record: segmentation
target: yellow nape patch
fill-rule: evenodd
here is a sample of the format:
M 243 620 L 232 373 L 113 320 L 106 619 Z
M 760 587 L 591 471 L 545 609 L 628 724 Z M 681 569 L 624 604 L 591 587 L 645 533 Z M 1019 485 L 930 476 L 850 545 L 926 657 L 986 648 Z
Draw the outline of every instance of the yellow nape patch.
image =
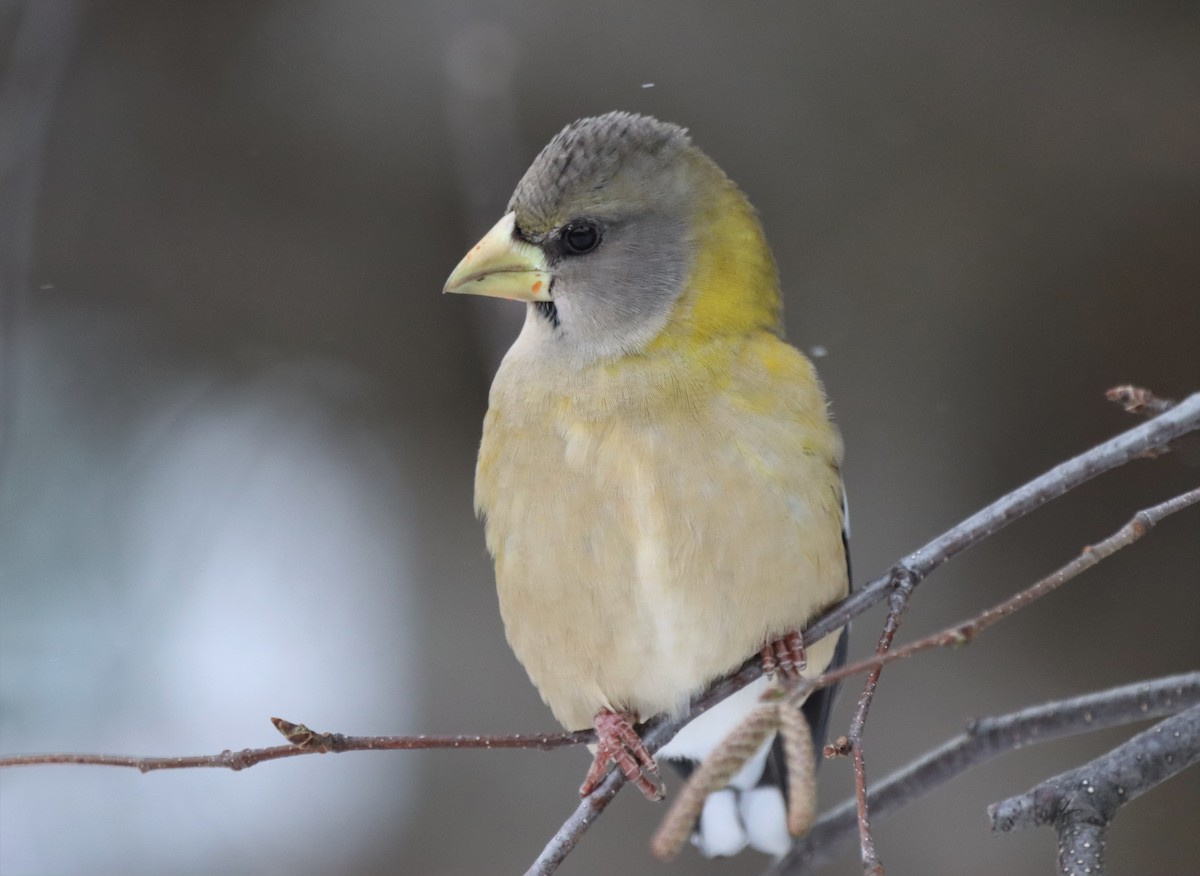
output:
M 662 349 L 721 336 L 742 335 L 761 330 L 778 331 L 781 317 L 781 299 L 776 266 L 755 212 L 742 193 L 730 181 L 722 180 L 716 195 L 703 206 L 696 216 L 695 260 L 684 291 L 667 326 L 649 349 Z
M 796 349 L 785 343 L 772 343 L 761 340 L 755 345 L 754 352 L 769 377 L 776 378 L 786 378 L 790 380 L 807 381 L 814 379 L 812 365 Z

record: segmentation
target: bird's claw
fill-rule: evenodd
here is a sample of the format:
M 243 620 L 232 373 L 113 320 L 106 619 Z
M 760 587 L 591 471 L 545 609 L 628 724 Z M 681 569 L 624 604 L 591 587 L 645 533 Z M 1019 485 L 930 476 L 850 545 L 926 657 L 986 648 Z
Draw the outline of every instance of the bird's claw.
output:
M 654 801 L 661 800 L 665 795 L 665 790 L 656 762 L 636 732 L 627 716 L 606 708 L 596 714 L 594 724 L 598 740 L 593 762 L 580 789 L 580 796 L 587 796 L 599 786 L 606 776 L 609 762 L 614 763 L 628 781 L 636 786 L 647 799 Z
M 778 674 L 782 680 L 794 680 L 800 677 L 807 664 L 805 645 L 801 634 L 797 631 L 792 631 L 780 638 L 770 642 L 762 648 L 761 655 L 764 674 L 771 676 Z

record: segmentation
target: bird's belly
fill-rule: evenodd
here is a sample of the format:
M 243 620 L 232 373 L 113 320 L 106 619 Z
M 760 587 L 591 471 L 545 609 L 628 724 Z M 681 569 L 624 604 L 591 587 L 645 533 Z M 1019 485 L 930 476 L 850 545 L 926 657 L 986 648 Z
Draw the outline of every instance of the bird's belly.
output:
M 568 728 L 587 727 L 599 707 L 623 709 L 644 717 L 680 708 L 705 684 L 740 664 L 770 637 L 802 624 L 820 607 L 837 597 L 845 586 L 837 511 L 815 507 L 824 499 L 769 488 L 735 443 L 701 449 L 682 429 L 677 433 L 661 425 L 609 425 L 604 428 L 578 425 L 521 444 L 519 450 L 498 456 L 479 502 L 487 515 L 488 545 L 495 558 L 500 605 L 510 645 L 557 718 Z
M 559 541 L 525 547 L 523 536 L 508 539 L 509 547 L 497 565 L 497 584 L 507 637 L 515 653 L 557 718 L 569 728 L 588 727 L 597 709 L 608 707 L 633 712 L 645 717 L 683 705 L 694 691 L 753 652 L 754 646 L 723 622 L 719 605 L 692 598 L 688 584 L 699 590 L 714 590 L 701 571 L 671 557 L 671 524 L 648 507 L 575 489 L 560 502 L 546 502 L 525 523 L 552 533 L 562 520 L 580 520 L 579 506 L 584 503 L 598 519 L 579 532 L 559 532 Z

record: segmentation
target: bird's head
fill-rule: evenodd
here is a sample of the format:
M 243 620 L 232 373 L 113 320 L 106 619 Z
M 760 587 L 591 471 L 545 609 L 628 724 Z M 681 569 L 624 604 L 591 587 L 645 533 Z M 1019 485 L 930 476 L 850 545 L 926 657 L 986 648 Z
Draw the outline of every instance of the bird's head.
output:
M 685 129 L 644 116 L 616 112 L 575 122 L 556 135 L 540 153 L 517 186 L 505 215 L 461 261 L 447 281 L 445 291 L 493 296 L 530 302 L 526 330 L 577 362 L 611 359 L 652 349 L 701 343 L 711 338 L 780 328 L 780 297 L 774 263 L 757 218 L 745 197 L 711 160 L 693 145 Z

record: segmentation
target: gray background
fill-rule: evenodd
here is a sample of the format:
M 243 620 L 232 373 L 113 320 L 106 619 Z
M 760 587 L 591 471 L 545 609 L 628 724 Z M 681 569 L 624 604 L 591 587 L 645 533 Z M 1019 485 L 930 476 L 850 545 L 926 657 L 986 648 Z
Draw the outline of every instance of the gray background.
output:
M 3 283 L 0 484 L 0 751 L 81 750 L 174 754 L 276 744 L 270 714 L 349 733 L 539 731 L 554 725 L 504 643 L 480 529 L 471 512 L 473 463 L 488 382 L 520 319 L 519 308 L 438 294 L 457 258 L 500 215 L 510 188 L 541 145 L 570 119 L 620 107 L 683 123 L 758 205 L 783 275 L 792 341 L 813 350 L 846 437 L 856 576 L 861 582 L 995 496 L 1134 422 L 1101 398 L 1107 386 L 1135 380 L 1170 396 L 1200 389 L 1200 13 L 1189 3 L 712 3 L 36 2 L 0 4 L 0 279 Z M 242 772 L 136 774 L 95 768 L 42 768 L 0 774 L 0 873 L 510 873 L 522 871 L 572 807 L 586 756 L 571 751 L 362 754 L 276 762 Z M 1199 665 L 1199 528 L 1195 509 L 967 649 L 924 656 L 886 672 L 868 733 L 870 771 L 879 777 L 957 731 L 966 719 Z M 1123 523 L 1134 510 L 1198 482 L 1196 446 L 1093 483 L 951 564 L 917 592 L 904 638 L 964 617 L 1052 569 Z M 1119 742 L 1119 731 L 1010 754 L 877 827 L 888 873 L 1048 873 L 1055 846 L 1050 832 L 989 837 L 983 807 Z M 1194 770 L 1127 809 L 1112 831 L 1112 872 L 1194 873 L 1200 782 Z M 567 862 L 562 873 L 757 873 L 765 860 L 652 862 L 646 841 L 661 810 L 625 793 Z M 848 765 L 831 762 L 820 773 L 826 805 L 849 792 Z M 857 623 L 853 652 L 870 650 L 879 612 Z M 851 853 L 829 872 L 859 872 Z

